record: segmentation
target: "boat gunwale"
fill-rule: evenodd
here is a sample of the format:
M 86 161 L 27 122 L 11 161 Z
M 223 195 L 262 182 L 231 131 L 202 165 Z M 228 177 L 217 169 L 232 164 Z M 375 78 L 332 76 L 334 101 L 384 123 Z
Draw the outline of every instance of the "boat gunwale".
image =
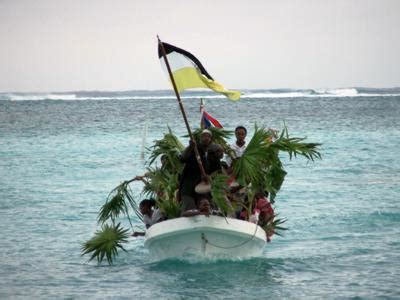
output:
M 230 218 L 219 216 L 211 216 L 214 217 L 223 218 L 228 224 L 227 219 L 233 220 L 236 222 L 245 222 L 256 226 L 251 234 L 248 232 L 236 230 L 232 228 L 228 228 L 216 227 L 214 223 L 204 223 L 208 217 L 204 215 L 204 219 L 198 220 L 198 218 L 203 216 L 194 216 L 192 217 L 182 217 L 185 218 L 195 220 L 197 219 L 190 227 L 186 226 L 181 229 L 177 229 L 164 232 L 154 235 L 148 234 L 152 231 L 153 226 L 159 227 L 162 223 L 170 221 L 175 221 L 179 218 L 164 221 L 155 224 L 148 229 L 147 229 L 145 237 L 145 245 L 148 246 L 157 240 L 161 240 L 167 237 L 171 237 L 191 232 L 195 233 L 196 232 L 204 231 L 215 232 L 223 234 L 229 233 L 230 235 L 238 237 L 252 237 L 249 241 L 255 239 L 266 243 L 266 232 L 258 225 L 242 220 Z M 258 233 L 261 230 L 264 234 L 262 238 L 261 238 Z M 198 222 L 202 222 L 197 225 Z

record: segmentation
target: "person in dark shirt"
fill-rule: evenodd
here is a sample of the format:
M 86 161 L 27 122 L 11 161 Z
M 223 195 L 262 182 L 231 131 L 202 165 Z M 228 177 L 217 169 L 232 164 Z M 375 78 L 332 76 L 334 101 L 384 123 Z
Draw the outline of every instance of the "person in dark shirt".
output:
M 182 153 L 180 157 L 181 161 L 185 163 L 180 182 L 180 197 L 182 204 L 181 215 L 188 210 L 197 209 L 195 188 L 202 180 L 206 182 L 207 178 L 203 178 L 196 158 L 193 143 L 190 144 Z M 209 175 L 214 172 L 221 169 L 221 161 L 222 155 L 220 146 L 212 143 L 212 134 L 210 130 L 204 129 L 201 134 L 201 141 L 198 146 L 198 150 L 206 175 Z

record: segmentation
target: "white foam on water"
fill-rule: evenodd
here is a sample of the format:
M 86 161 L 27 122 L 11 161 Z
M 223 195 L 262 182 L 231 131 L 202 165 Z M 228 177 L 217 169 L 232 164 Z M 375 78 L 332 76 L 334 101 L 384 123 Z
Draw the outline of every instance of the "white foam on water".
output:
M 69 101 L 96 100 L 142 100 L 175 99 L 175 95 L 168 91 L 164 91 L 157 95 L 150 91 L 143 91 L 137 92 L 133 91 L 131 92 L 95 92 L 91 95 L 92 92 L 58 93 L 0 93 L 0 100 L 17 101 L 25 101 L 56 100 Z M 316 89 L 292 90 L 288 89 L 280 90 L 259 90 L 255 91 L 247 90 L 242 91 L 241 99 L 287 98 L 311 98 L 342 97 L 385 97 L 400 96 L 400 92 L 396 90 L 386 91 L 383 88 L 381 93 L 378 89 L 366 93 L 362 88 L 360 93 L 356 88 L 335 88 L 333 89 Z M 203 91 L 185 92 L 180 95 L 182 99 L 202 98 L 207 99 L 221 99 L 226 98 L 224 95 L 215 93 L 209 90 Z

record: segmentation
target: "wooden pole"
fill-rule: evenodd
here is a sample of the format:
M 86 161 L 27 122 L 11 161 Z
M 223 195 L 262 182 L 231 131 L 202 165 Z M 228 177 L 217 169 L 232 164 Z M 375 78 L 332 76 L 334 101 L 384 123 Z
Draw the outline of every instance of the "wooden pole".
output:
M 185 123 L 190 139 L 193 145 L 196 159 L 200 169 L 201 174 L 203 179 L 208 177 L 207 176 L 201 160 L 201 159 L 197 146 L 197 144 L 191 131 L 183 105 L 176 85 L 166 54 L 164 47 L 160 39 L 157 34 L 157 36 L 158 42 L 161 49 L 162 54 L 171 80 L 176 97 Z
M 204 119 L 203 119 L 204 103 L 203 98 L 200 98 L 200 113 L 201 115 L 200 128 L 204 129 L 205 127 Z

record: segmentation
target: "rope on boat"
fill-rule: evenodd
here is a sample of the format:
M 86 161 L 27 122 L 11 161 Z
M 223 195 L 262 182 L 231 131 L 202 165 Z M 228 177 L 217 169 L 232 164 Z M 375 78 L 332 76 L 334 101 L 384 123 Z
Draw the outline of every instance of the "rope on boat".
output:
M 223 246 L 217 245 L 208 241 L 208 239 L 206 238 L 204 233 L 202 233 L 201 237 L 205 244 L 209 244 L 212 246 L 223 249 L 230 249 L 239 247 L 249 242 L 254 238 L 256 234 L 258 229 L 258 225 L 256 223 L 255 230 L 253 234 L 249 239 L 242 242 L 236 245 L 230 246 Z

